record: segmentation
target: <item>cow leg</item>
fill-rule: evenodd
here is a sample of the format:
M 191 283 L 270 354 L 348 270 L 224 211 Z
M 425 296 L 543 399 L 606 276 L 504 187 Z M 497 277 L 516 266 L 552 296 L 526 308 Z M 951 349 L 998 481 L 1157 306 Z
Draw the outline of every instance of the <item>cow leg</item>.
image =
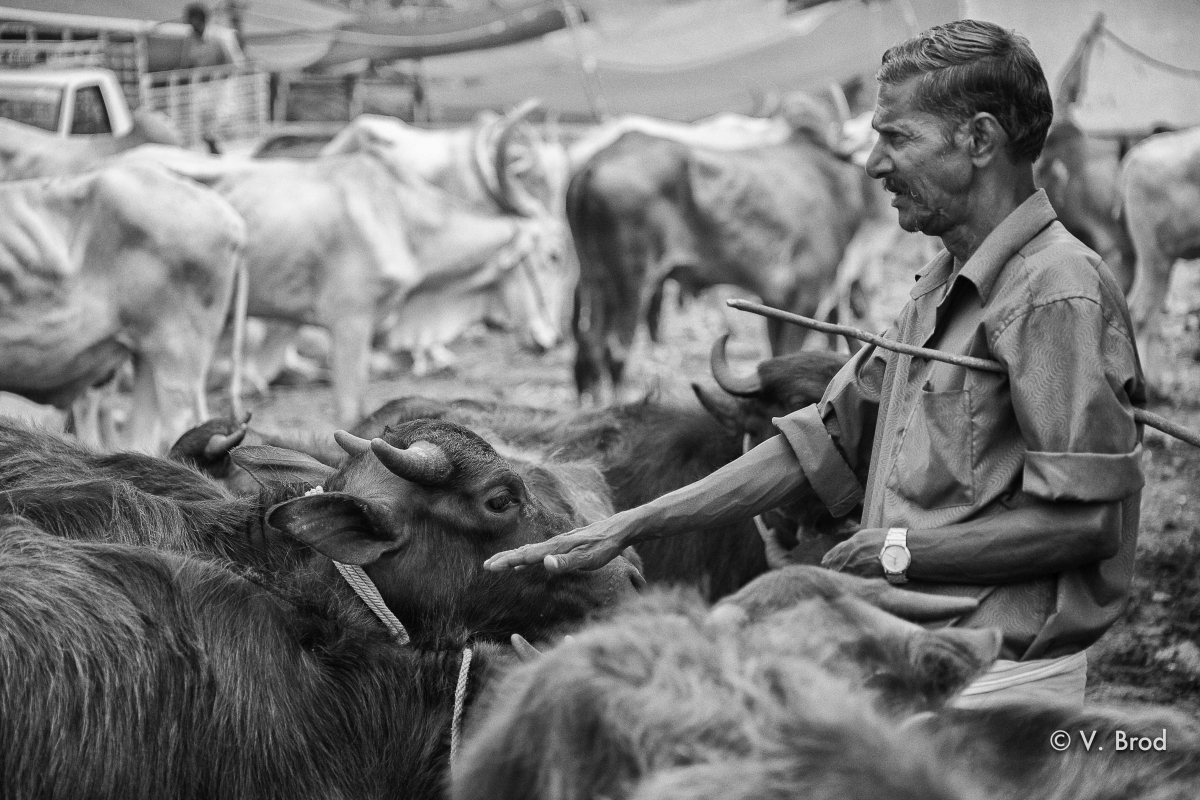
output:
M 1167 396 L 1173 387 L 1172 371 L 1170 367 L 1170 353 L 1162 326 L 1165 318 L 1164 304 L 1170 281 L 1172 264 L 1150 236 L 1144 236 L 1136 228 L 1133 232 L 1137 254 L 1134 281 L 1128 300 L 1129 309 L 1148 387 L 1151 393 L 1161 396 Z
M 582 287 L 576 289 L 572 319 L 572 329 L 576 343 L 576 354 L 573 366 L 573 374 L 579 399 L 589 398 L 594 402 L 599 403 L 598 391 L 602 383 L 601 365 L 606 361 L 603 332 L 605 323 L 602 307 L 603 303 L 598 292 L 593 293 Z
M 339 424 L 350 425 L 362 416 L 369 376 L 370 352 L 373 330 L 373 316 L 369 311 L 346 314 L 336 321 L 328 325 L 331 335 L 330 365 L 336 415 Z

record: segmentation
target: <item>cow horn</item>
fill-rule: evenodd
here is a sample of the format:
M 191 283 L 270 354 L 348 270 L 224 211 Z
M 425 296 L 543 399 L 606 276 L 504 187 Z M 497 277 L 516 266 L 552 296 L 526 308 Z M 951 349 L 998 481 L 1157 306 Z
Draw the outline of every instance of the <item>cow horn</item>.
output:
M 978 605 L 976 598 L 945 595 L 929 594 L 901 589 L 889 585 L 881 588 L 878 594 L 864 599 L 876 607 L 893 615 L 909 621 L 918 623 L 938 621 L 960 616 L 972 612 Z
M 511 141 L 519 125 L 528 115 L 541 106 L 541 102 L 534 97 L 525 101 L 507 114 L 500 122 L 500 130 L 495 150 L 494 167 L 497 183 L 497 200 L 501 206 L 511 213 L 523 216 L 535 217 L 547 214 L 548 210 L 525 188 L 511 179 L 507 168 Z
M 226 456 L 229 451 L 240 444 L 246 435 L 247 431 L 246 424 L 241 424 L 238 429 L 227 435 L 216 434 L 211 437 L 204 447 L 203 456 L 208 462 Z
M 393 473 L 414 483 L 425 485 L 436 485 L 444 482 L 452 470 L 452 465 L 448 456 L 438 445 L 422 440 L 415 441 L 406 449 L 398 448 L 379 438 L 375 438 L 370 443 L 371 450 L 382 463 Z
M 715 341 L 710 356 L 711 371 L 716 382 L 723 390 L 732 395 L 739 397 L 750 397 L 759 394 L 763 388 L 761 378 L 756 374 L 744 376 L 736 376 L 727 361 L 726 346 L 730 334 L 724 334 Z
M 360 438 L 343 430 L 338 430 L 334 432 L 334 438 L 339 447 L 351 456 L 360 455 L 371 451 L 371 441 Z

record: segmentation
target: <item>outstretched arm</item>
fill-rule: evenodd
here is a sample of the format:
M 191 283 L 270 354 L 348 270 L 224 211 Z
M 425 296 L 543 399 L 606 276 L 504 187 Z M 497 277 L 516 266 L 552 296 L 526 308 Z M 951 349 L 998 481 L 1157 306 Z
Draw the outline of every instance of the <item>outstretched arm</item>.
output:
M 775 436 L 734 461 L 698 481 L 668 493 L 642 506 L 624 511 L 599 522 L 557 536 L 544 542 L 497 554 L 484 563 L 486 568 L 495 571 L 542 563 L 549 572 L 599 568 L 621 553 L 627 547 L 642 541 L 685 533 L 699 526 L 721 525 L 752 517 L 783 503 L 794 492 L 802 488 L 805 478 L 793 451 L 783 436 Z

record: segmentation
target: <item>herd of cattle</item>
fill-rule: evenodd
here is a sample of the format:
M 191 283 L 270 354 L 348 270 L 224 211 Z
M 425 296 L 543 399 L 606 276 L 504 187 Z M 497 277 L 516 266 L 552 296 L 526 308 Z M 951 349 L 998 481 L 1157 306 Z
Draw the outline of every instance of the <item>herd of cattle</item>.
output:
M 170 131 L 145 117 L 128 137 L 67 141 L 0 119 L 2 302 L 0 306 L 0 389 L 72 410 L 75 428 L 90 441 L 156 450 L 205 417 L 204 387 L 226 315 L 234 319 L 234 394 L 240 393 L 244 317 L 259 324 L 246 378 L 262 388 L 280 371 L 301 325 L 325 329 L 337 418 L 345 423 L 360 416 L 374 351 L 412 353 L 417 374 L 449 362 L 448 343 L 478 321 L 515 329 L 535 351 L 555 347 L 568 320 L 576 341 L 575 383 L 580 394 L 608 400 L 623 381 L 636 329 L 644 319 L 656 336 L 664 281 L 671 277 L 688 293 L 718 284 L 737 284 L 772 305 L 810 316 L 865 316 L 863 248 L 885 257 L 898 247 L 897 228 L 881 189 L 860 167 L 871 138 L 862 136 L 862 119 L 838 125 L 824 104 L 812 99 L 791 102 L 783 119 L 763 120 L 726 116 L 690 126 L 631 116 L 600 126 L 569 145 L 545 139 L 528 120 L 534 102 L 458 129 L 426 130 L 368 114 L 347 125 L 315 158 L 236 158 L 194 154 L 170 143 Z M 1037 172 L 1067 226 L 1104 256 L 1126 287 L 1152 388 L 1169 388 L 1160 313 L 1173 261 L 1200 253 L 1200 228 L 1193 202 L 1200 193 L 1200 131 L 1156 135 L 1125 156 L 1122 171 L 1091 156 L 1088 137 L 1065 117 L 1055 124 Z M 126 362 L 132 366 L 133 410 L 121 438 L 100 422 L 93 387 L 110 380 Z M 768 333 L 776 355 L 799 348 L 805 331 L 771 322 Z
M 798 348 L 785 329 L 770 329 L 775 356 L 742 373 L 725 361 L 725 338 L 712 347 L 713 391 L 695 384 L 695 407 L 645 400 L 565 411 L 446 398 L 400 397 L 363 416 L 372 350 L 410 350 L 435 363 L 464 328 L 483 320 L 517 329 L 532 348 L 552 348 L 569 322 L 577 339 L 576 388 L 599 395 L 622 381 L 636 325 L 656 322 L 667 277 L 689 290 L 733 282 L 800 314 L 852 313 L 850 256 L 895 236 L 885 201 L 854 160 L 855 143 L 814 104 L 793 103 L 786 121 L 719 120 L 694 127 L 630 118 L 597 129 L 570 147 L 542 140 L 526 121 L 530 106 L 453 131 L 424 131 L 376 116 L 356 119 L 314 159 L 236 159 L 183 152 L 145 122 L 131 142 L 64 143 L 0 121 L 0 305 L 0 388 L 74 410 L 76 438 L 0 417 L 0 796 L 19 798 L 348 798 L 352 797 L 673 798 L 1193 798 L 1200 781 L 1200 721 L 1167 709 L 1017 705 L 983 711 L 954 708 L 954 696 L 997 659 L 998 633 L 935 625 L 970 612 L 975 600 L 922 595 L 813 567 L 855 524 L 801 495 L 761 520 L 644 543 L 599 571 L 554 576 L 537 567 L 497 574 L 481 568 L 487 557 L 644 503 L 716 470 L 773 433 L 771 419 L 817 401 L 846 355 Z M 1083 134 L 1058 125 L 1038 172 L 1065 220 L 1125 275 L 1141 331 L 1152 325 L 1171 261 L 1200 245 L 1179 211 L 1200 188 L 1200 148 L 1195 133 L 1164 134 L 1133 148 L 1119 181 L 1097 178 Z M 328 329 L 339 433 L 266 433 L 241 418 L 208 419 L 205 380 L 230 318 L 241 340 L 244 315 L 272 321 L 250 373 L 265 381 L 302 324 Z M 93 391 L 130 362 L 134 402 L 122 449 L 107 449 Z M 379 601 L 361 601 L 346 572 L 358 567 Z M 403 626 L 402 641 L 372 611 Z M 1121 197 L 1127 229 L 1110 213 Z
M 705 412 L 643 402 L 573 411 L 415 397 L 397 398 L 335 436 L 264 435 L 238 420 L 213 419 L 184 433 L 166 458 L 133 452 L 101 453 L 68 437 L 10 420 L 0 426 L 0 719 L 0 795 L 16 798 L 322 798 L 337 797 L 472 798 L 865 798 L 1191 798 L 1200 782 L 1200 721 L 1168 709 L 1016 705 L 982 712 L 954 709 L 953 696 L 995 661 L 999 632 L 922 625 L 967 614 L 975 600 L 918 594 L 811 566 L 842 530 L 814 498 L 796 497 L 770 524 L 785 562 L 772 571 L 754 525 L 706 530 L 631 550 L 600 571 L 551 576 L 539 567 L 498 574 L 481 568 L 486 557 L 638 504 L 717 468 L 763 437 L 770 416 L 813 402 L 844 356 L 810 350 L 767 360 L 752 374 L 738 374 L 723 361 L 723 343 L 714 349 L 714 374 L 732 393 L 704 393 Z M 407 636 L 399 642 L 341 576 L 348 565 L 359 567 Z M 1050 736 L 1064 730 L 1092 737 L 1060 753 Z M 1114 751 L 1117 734 L 1147 746 Z

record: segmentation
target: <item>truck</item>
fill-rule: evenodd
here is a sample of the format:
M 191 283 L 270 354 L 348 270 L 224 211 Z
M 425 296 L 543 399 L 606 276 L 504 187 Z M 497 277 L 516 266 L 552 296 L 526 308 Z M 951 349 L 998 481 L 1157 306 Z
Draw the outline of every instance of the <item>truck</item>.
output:
M 132 127 L 132 116 L 119 80 L 111 70 L 98 68 L 64 69 L 63 68 L 0 69 L 0 116 L 65 136 L 111 135 L 122 138 Z
M 161 112 L 175 125 L 185 146 L 202 147 L 216 139 L 223 151 L 251 146 L 269 125 L 269 75 L 243 60 L 233 64 L 189 69 L 161 69 L 169 62 L 175 38 L 142 34 L 117 35 L 101 31 L 27 26 L 19 32 L 12 22 L 0 26 L 0 115 L 66 136 L 110 134 L 121 137 L 132 127 L 131 108 Z

